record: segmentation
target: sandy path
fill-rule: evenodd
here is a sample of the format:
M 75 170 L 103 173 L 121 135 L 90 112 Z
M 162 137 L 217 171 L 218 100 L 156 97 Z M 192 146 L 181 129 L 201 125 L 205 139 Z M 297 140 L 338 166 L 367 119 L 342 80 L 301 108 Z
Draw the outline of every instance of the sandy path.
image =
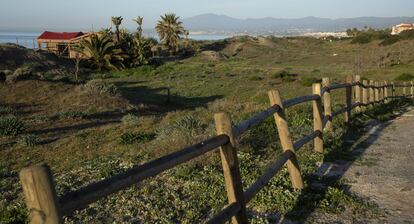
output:
M 414 108 L 410 110 L 398 118 L 387 123 L 378 125 L 370 130 L 365 141 L 368 141 L 369 145 L 367 148 L 355 148 L 355 150 L 364 150 L 361 158 L 350 167 L 343 176 L 351 182 L 351 191 L 363 197 L 367 197 L 376 202 L 380 207 L 386 211 L 386 217 L 382 218 L 380 223 L 414 223 Z M 372 142 L 369 142 L 371 138 Z

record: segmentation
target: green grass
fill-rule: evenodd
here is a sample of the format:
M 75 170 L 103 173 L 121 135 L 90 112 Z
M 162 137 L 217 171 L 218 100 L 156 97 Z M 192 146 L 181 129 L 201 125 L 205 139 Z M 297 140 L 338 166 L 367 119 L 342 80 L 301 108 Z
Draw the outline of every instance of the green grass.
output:
M 62 134 L 56 141 L 43 145 L 34 145 L 23 150 L 17 144 L 1 151 L 0 162 L 4 163 L 8 174 L 0 182 L 0 190 L 8 194 L 0 194 L 1 217 L 8 219 L 24 217 L 23 200 L 16 173 L 23 167 L 38 162 L 46 162 L 52 167 L 59 195 L 121 172 L 135 165 L 141 164 L 203 140 L 215 134 L 214 113 L 223 111 L 231 114 L 235 124 L 268 107 L 267 90 L 279 89 L 284 99 L 312 93 L 310 85 L 324 77 L 329 77 L 334 82 L 342 82 L 346 74 L 358 74 L 368 79 L 392 80 L 404 73 L 412 73 L 414 66 L 412 59 L 413 46 L 410 41 L 399 53 L 393 45 L 379 47 L 379 41 L 361 45 L 351 44 L 349 40 L 328 42 L 307 38 L 274 38 L 275 47 L 268 48 L 243 37 L 244 50 L 234 56 L 230 45 L 221 51 L 229 58 L 212 62 L 204 60 L 201 55 L 160 64 L 101 74 L 93 74 L 92 77 L 103 79 L 108 93 L 128 100 L 133 106 L 130 111 L 116 118 L 118 122 Z M 108 222 L 196 223 L 204 221 L 219 211 L 227 202 L 219 153 L 213 152 L 179 166 L 100 201 L 89 208 L 78 212 L 67 221 L 75 223 Z M 299 220 L 305 219 L 307 210 L 336 214 L 349 209 L 354 219 L 378 213 L 378 209 L 369 202 L 347 192 L 342 180 L 320 180 L 312 176 L 320 161 L 334 161 L 339 158 L 350 161 L 356 160 L 349 146 L 343 143 L 342 138 L 348 130 L 358 134 L 365 121 L 379 117 L 383 120 L 390 119 L 392 110 L 401 105 L 393 105 L 389 107 L 380 107 L 371 111 L 360 121 L 355 121 L 350 130 L 338 120 L 335 124 L 335 131 L 331 136 L 325 135 L 326 151 L 324 155 L 314 154 L 310 145 L 306 145 L 298 154 L 305 182 L 305 191 L 293 190 L 286 167 L 258 194 L 248 206 L 250 221 L 260 223 L 276 223 L 271 214 L 280 213 Z M 274 120 L 271 118 L 250 130 L 239 139 L 239 154 L 244 190 L 261 175 L 267 164 L 277 159 L 281 149 Z M 287 109 L 287 115 L 292 137 L 297 140 L 313 131 L 310 103 Z M 81 118 L 89 118 L 93 112 L 74 109 L 62 111 L 56 115 L 63 120 L 52 119 L 43 114 L 37 114 L 33 117 L 38 123 L 28 124 L 31 129 L 48 129 L 37 124 L 55 122 L 72 127 L 71 120 L 78 123 Z M 335 103 L 343 104 L 343 92 L 336 91 L 331 94 Z M 326 190 L 312 188 L 316 181 L 327 185 Z M 170 91 L 170 103 L 167 105 L 167 87 Z M 385 59 L 382 66 L 377 66 L 382 55 Z M 101 81 L 94 90 L 101 91 Z M 396 63 L 399 54 L 401 61 Z

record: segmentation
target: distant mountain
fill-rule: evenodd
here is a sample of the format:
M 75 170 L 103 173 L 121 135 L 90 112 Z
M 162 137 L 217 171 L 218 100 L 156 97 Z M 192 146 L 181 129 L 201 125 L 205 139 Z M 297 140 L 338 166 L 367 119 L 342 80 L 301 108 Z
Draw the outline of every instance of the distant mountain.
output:
M 292 33 L 315 32 L 320 31 L 324 32 L 333 31 L 344 31 L 348 28 L 359 28 L 370 27 L 378 29 L 387 28 L 400 23 L 414 23 L 414 17 L 368 17 L 350 18 L 332 19 L 313 17 L 309 17 L 293 19 L 284 19 L 268 17 L 256 19 L 238 19 L 223 15 L 209 14 L 203 14 L 192 17 L 183 19 L 184 24 L 186 28 L 192 31 L 221 32 L 236 32 L 265 33 L 269 32 L 274 33 Z

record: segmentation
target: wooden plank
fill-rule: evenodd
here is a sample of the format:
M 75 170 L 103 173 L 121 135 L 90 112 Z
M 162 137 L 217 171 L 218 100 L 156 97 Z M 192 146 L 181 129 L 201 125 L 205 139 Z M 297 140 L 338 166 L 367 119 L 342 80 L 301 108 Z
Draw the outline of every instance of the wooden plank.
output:
M 329 132 L 333 131 L 332 122 L 332 111 L 331 100 L 330 89 L 328 88 L 327 89 L 323 94 L 323 100 L 324 116 L 328 118 L 324 130 Z M 324 88 L 329 87 L 330 83 L 330 82 L 329 78 L 323 78 L 322 80 L 322 84 L 323 88 Z
M 227 144 L 220 147 L 220 155 L 222 163 L 225 182 L 228 199 L 229 204 L 238 203 L 241 209 L 234 215 L 232 219 L 232 223 L 236 224 L 241 223 L 247 223 L 247 217 L 242 182 L 240 175 L 239 163 L 238 160 L 235 140 L 233 136 L 231 120 L 230 115 L 226 113 L 218 113 L 214 115 L 215 120 L 216 130 L 218 135 L 224 134 L 228 136 L 230 141 Z
M 355 102 L 360 103 L 362 103 L 361 97 L 362 93 L 362 89 L 360 85 L 356 85 L 355 88 Z M 361 79 L 362 78 L 358 75 L 357 74 L 354 78 L 354 80 L 356 83 L 360 83 Z M 362 109 L 359 105 L 356 109 L 357 112 L 361 112 L 362 110 Z
M 369 88 L 367 87 L 368 85 L 368 80 L 363 80 L 362 82 L 364 86 L 362 89 L 362 102 L 364 106 L 367 106 L 369 102 Z
M 228 205 L 212 218 L 206 222 L 208 223 L 206 224 L 214 224 L 225 223 L 233 217 L 238 212 L 239 212 L 241 207 L 240 206 L 238 203 L 232 203 Z
M 388 102 L 388 90 L 389 86 L 387 81 L 384 81 L 384 102 Z
M 284 151 L 278 160 L 272 163 L 267 167 L 262 175 L 246 190 L 245 195 L 246 202 L 249 202 L 262 188 L 266 186 L 269 182 L 281 169 L 286 162 L 294 155 L 292 151 Z
M 353 86 L 352 83 L 339 83 L 341 84 L 334 83 L 336 84 L 332 84 L 328 87 L 332 90 L 336 89 L 345 88 L 351 87 Z
M 323 139 L 322 135 L 323 129 L 323 118 L 322 105 L 321 98 L 317 99 L 319 100 L 314 100 L 312 103 L 313 111 L 313 115 L 314 131 L 320 132 L 319 133 L 319 134 L 314 140 L 314 150 L 319 153 L 323 153 Z M 320 97 L 321 89 L 321 84 L 319 83 L 314 83 L 312 86 L 312 90 L 314 95 L 319 95 Z
M 259 124 L 269 117 L 273 115 L 275 113 L 280 109 L 277 105 L 275 105 L 255 115 L 249 119 L 238 124 L 233 128 L 233 135 L 235 139 L 251 128 Z
M 375 81 L 374 87 L 375 85 L 374 92 L 374 102 L 377 103 L 379 102 L 379 85 L 378 81 Z
M 371 103 L 371 104 L 375 102 L 375 81 L 371 80 L 370 80 L 369 97 L 369 103 Z
M 297 97 L 284 101 L 283 103 L 283 107 L 286 109 L 295 105 L 300 104 L 305 102 L 309 102 L 318 99 L 319 96 L 313 95 L 306 95 L 304 96 Z
M 315 131 L 310 134 L 295 142 L 294 145 L 294 149 L 297 151 L 299 151 L 300 148 L 307 143 L 313 140 L 322 134 L 321 133 L 320 131 Z
M 348 123 L 350 122 L 352 109 L 352 85 L 346 88 L 346 104 L 347 110 L 345 114 L 345 122 Z M 346 82 L 350 84 L 352 83 L 353 77 L 351 76 L 347 76 L 346 78 Z
M 188 161 L 199 156 L 215 149 L 220 146 L 229 143 L 229 138 L 225 135 L 220 135 L 202 142 L 154 160 L 139 166 L 130 169 L 126 171 L 85 187 L 73 192 L 69 192 L 60 199 L 61 205 L 61 210 L 64 215 L 70 215 L 75 210 L 86 208 L 91 203 L 111 194 L 137 183 L 148 178 L 156 175 L 166 170 Z
M 288 123 L 285 117 L 285 115 L 283 103 L 278 90 L 273 90 L 268 93 L 271 105 L 278 105 L 281 109 L 276 113 L 274 115 L 275 122 L 277 126 L 278 131 L 281 144 L 284 151 L 292 151 L 293 155 L 287 163 L 287 167 L 290 174 L 290 177 L 292 182 L 292 186 L 297 189 L 303 189 L 304 185 L 301 175 L 300 168 L 298 161 L 294 152 L 294 148 L 290 132 L 289 133 Z
M 410 90 L 411 98 L 414 98 L 414 83 L 412 80 L 410 83 Z
M 49 167 L 45 164 L 41 164 L 22 169 L 20 173 L 20 179 L 22 186 L 27 208 L 29 212 L 30 223 L 35 224 L 41 223 L 44 224 L 52 224 L 63 223 L 59 204 L 56 193 L 52 175 Z

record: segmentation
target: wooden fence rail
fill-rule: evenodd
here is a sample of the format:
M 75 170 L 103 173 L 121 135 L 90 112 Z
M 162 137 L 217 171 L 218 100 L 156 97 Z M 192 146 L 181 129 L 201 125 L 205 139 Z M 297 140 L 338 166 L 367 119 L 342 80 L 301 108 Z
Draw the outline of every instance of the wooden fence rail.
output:
M 365 80 L 361 81 L 359 76 L 348 76 L 346 83 L 337 83 L 331 84 L 329 78 L 323 78 L 322 83 L 315 83 L 312 87 L 312 94 L 282 101 L 280 94 L 276 89 L 269 92 L 270 107 L 233 127 L 229 115 L 225 113 L 219 113 L 215 115 L 217 135 L 207 140 L 154 160 L 103 180 L 66 194 L 59 199 L 56 194 L 54 182 L 50 169 L 45 163 L 25 168 L 20 173 L 20 179 L 22 184 L 31 223 L 62 223 L 63 217 L 71 214 L 76 210 L 82 209 L 102 198 L 138 183 L 144 180 L 204 154 L 219 148 L 223 169 L 228 200 L 228 204 L 207 223 L 222 223 L 231 219 L 233 223 L 247 223 L 246 205 L 282 168 L 286 164 L 290 175 L 293 188 L 303 189 L 303 182 L 299 165 L 295 151 L 313 140 L 314 152 L 323 153 L 323 131 L 333 131 L 332 119 L 344 113 L 346 122 L 350 122 L 352 111 L 355 107 L 357 112 L 363 112 L 366 107 L 383 103 L 396 98 L 414 97 L 414 87 L 413 82 L 400 84 L 388 84 L 384 81 Z M 270 163 L 259 178 L 243 192 L 242 182 L 237 154 L 237 139 L 245 132 L 273 115 L 274 117 L 283 151 L 277 160 Z M 284 111 L 288 108 L 306 102 L 312 102 L 314 131 L 293 143 Z M 345 101 L 345 107 L 332 112 L 331 91 L 337 89 L 346 89 Z M 402 95 L 396 95 L 396 88 L 402 88 Z M 410 90 L 410 94 L 407 93 L 407 86 Z M 389 87 L 391 95 L 387 95 Z

